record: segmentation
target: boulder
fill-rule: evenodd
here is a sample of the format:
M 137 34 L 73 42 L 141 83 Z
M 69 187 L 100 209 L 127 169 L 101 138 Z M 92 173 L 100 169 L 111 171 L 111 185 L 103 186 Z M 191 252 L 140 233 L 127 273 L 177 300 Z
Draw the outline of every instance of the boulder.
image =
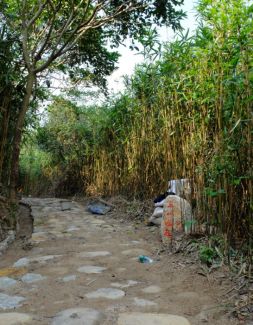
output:
M 181 237 L 185 233 L 187 234 L 191 232 L 192 225 L 193 221 L 192 212 L 191 206 L 188 201 L 176 195 L 170 195 L 165 199 L 163 215 L 161 225 L 161 232 L 163 243 L 166 244 L 172 245 L 172 239 L 177 239 Z

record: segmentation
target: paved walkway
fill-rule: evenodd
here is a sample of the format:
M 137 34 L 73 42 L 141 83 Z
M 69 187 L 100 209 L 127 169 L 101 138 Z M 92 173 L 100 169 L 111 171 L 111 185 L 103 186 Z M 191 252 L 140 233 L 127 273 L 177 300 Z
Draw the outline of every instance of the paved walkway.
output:
M 28 250 L 10 248 L 0 262 L 0 325 L 28 324 L 77 325 L 115 324 L 120 325 L 193 325 L 205 323 L 210 324 L 233 324 L 223 319 L 219 309 L 213 307 L 217 302 L 206 279 L 198 275 L 187 261 L 182 265 L 165 255 L 153 264 L 142 264 L 138 262 L 138 256 L 144 254 L 155 258 L 156 249 L 155 245 L 159 245 L 159 236 L 142 227 L 138 230 L 132 225 L 110 219 L 108 216 L 98 217 L 86 212 L 84 207 L 76 203 L 55 199 L 29 199 L 35 220 L 35 228 L 31 240 L 32 248 Z M 211 309 L 216 312 L 207 313 Z

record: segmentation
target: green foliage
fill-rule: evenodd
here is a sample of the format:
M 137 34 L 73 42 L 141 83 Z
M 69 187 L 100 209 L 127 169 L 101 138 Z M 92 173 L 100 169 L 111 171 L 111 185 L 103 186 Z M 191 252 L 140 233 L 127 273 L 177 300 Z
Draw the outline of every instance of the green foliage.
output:
M 213 262 L 215 258 L 217 255 L 216 251 L 214 249 L 204 245 L 201 245 L 199 251 L 199 256 L 201 261 L 206 264 L 210 266 Z
M 32 193 L 38 195 L 52 190 L 54 178 L 52 175 L 55 171 L 53 169 L 53 160 L 51 154 L 41 150 L 35 145 L 34 137 L 30 136 L 26 142 L 23 146 L 21 153 L 20 167 L 19 171 L 20 175 L 20 180 L 18 186 L 18 191 L 23 195 L 29 195 Z
M 33 112 L 35 95 L 38 95 L 38 82 L 46 72 L 50 74 L 58 70 L 64 73 L 68 73 L 73 82 L 80 80 L 87 85 L 97 85 L 105 88 L 106 84 L 105 78 L 114 70 L 116 62 L 119 56 L 117 52 L 110 51 L 106 48 L 109 39 L 112 47 L 116 47 L 129 36 L 133 41 L 139 38 L 147 28 L 151 27 L 154 23 L 160 26 L 164 23 L 171 24 L 175 29 L 180 27 L 179 20 L 185 15 L 174 8 L 183 1 L 167 0 L 159 1 L 155 0 L 115 1 L 85 1 L 81 0 L 45 1 L 25 0 L 0 2 L 1 18 L 0 28 L 7 26 L 8 37 L 4 39 L 5 30 L 1 36 L 0 53 L 13 68 L 12 72 L 17 70 L 23 78 L 18 77 L 18 81 L 22 81 L 21 86 L 23 91 L 20 95 L 20 105 L 14 114 L 7 113 L 10 94 L 7 87 L 6 93 L 1 94 L 4 103 L 0 113 L 1 119 L 0 123 L 4 125 L 0 140 L 0 182 L 3 169 L 3 153 L 8 137 L 9 121 L 12 120 L 14 133 L 8 158 L 8 174 L 9 197 L 13 202 L 16 198 L 16 190 L 21 144 L 25 123 L 30 121 L 29 109 Z M 16 60 L 7 60 L 2 43 L 6 42 L 7 48 Z M 50 82 L 49 78 L 45 82 L 50 88 Z
M 167 44 L 159 60 L 153 63 L 148 54 L 154 55 L 153 50 L 159 48 L 159 44 L 155 45 L 156 34 L 143 34 L 143 42 L 146 42 L 148 62 L 137 67 L 134 75 L 126 80 L 126 91 L 100 107 L 87 108 L 57 97 L 49 109 L 48 122 L 38 130 L 37 139 L 39 147 L 52 155 L 53 163 L 63 175 L 73 175 L 65 179 L 65 184 L 72 185 L 71 190 L 78 191 L 82 190 L 87 194 L 126 194 L 132 197 L 149 198 L 167 187 L 167 180 L 187 177 L 192 180 L 196 220 L 224 234 L 224 247 L 229 244 L 236 246 L 236 242 L 250 243 L 252 236 L 252 111 L 253 31 L 251 7 L 247 6 L 244 1 L 202 0 L 198 4 L 200 24 L 194 36 L 189 37 L 188 33 L 182 34 L 174 42 Z M 200 250 L 204 260 L 210 263 L 215 256 L 214 248 L 204 248 Z

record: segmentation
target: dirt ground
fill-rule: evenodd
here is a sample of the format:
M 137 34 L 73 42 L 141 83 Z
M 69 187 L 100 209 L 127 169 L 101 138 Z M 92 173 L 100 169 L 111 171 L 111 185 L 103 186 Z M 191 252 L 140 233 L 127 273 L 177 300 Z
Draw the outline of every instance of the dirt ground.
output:
M 220 325 L 247 324 L 232 317 L 231 313 L 232 301 L 226 294 L 231 287 L 231 283 L 221 270 L 207 276 L 203 272 L 200 265 L 193 262 L 191 258 L 180 254 L 169 255 L 162 247 L 158 228 L 148 227 L 142 223 L 135 223 L 124 220 L 120 215 L 116 218 L 92 215 L 81 204 L 65 200 L 49 199 L 29 199 L 34 217 L 34 231 L 32 237 L 29 241 L 24 240 L 22 247 L 14 245 L 0 259 L 0 276 L 4 276 L 17 281 L 14 285 L 0 289 L 0 294 L 4 294 L 10 297 L 16 296 L 25 298 L 20 304 L 15 307 L 15 312 L 29 314 L 32 318 L 31 324 L 53 324 L 55 317 L 59 312 L 72 308 L 91 308 L 102 312 L 105 317 L 101 321 L 93 324 L 100 324 L 111 325 L 116 324 L 120 314 L 133 312 L 180 315 L 187 319 L 191 325 L 205 324 Z M 138 255 L 148 255 L 155 261 L 150 264 L 139 263 Z M 0 325 L 1 323 L 1 314 L 14 311 L 10 308 L 2 307 L 0 298 Z M 27 274 L 38 275 L 33 278 L 27 278 Z

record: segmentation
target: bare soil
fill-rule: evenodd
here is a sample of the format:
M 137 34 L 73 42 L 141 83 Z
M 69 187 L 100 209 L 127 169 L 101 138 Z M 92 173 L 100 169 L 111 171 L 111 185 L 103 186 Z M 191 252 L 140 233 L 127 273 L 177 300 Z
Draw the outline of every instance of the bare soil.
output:
M 25 298 L 24 303 L 16 311 L 33 315 L 33 324 L 50 324 L 57 313 L 68 308 L 81 307 L 90 307 L 103 312 L 106 316 L 105 324 L 109 325 L 117 324 L 117 319 L 120 313 L 133 311 L 171 314 L 183 316 L 193 325 L 204 324 L 220 325 L 247 324 L 234 318 L 231 314 L 233 307 L 233 302 L 226 293 L 230 290 L 232 284 L 226 274 L 227 269 L 219 270 L 211 274 L 205 274 L 200 264 L 187 255 L 181 254 L 170 255 L 162 247 L 158 228 L 148 227 L 139 218 L 130 221 L 120 215 L 108 216 L 96 216 L 87 212 L 83 204 L 55 199 L 28 199 L 32 207 L 34 219 L 34 230 L 31 240 L 27 240 L 27 234 L 32 230 L 28 216 L 25 233 L 20 234 L 20 245 L 12 245 L 0 261 L 0 273 L 18 280 L 18 285 L 1 291 L 9 295 L 17 295 Z M 86 295 L 102 288 L 117 288 L 124 291 L 124 297 L 117 299 L 98 298 L 93 300 Z M 40 274 L 44 277 L 42 281 L 31 283 L 23 283 L 22 276 L 28 273 Z M 84 273 L 79 271 L 82 266 L 97 266 L 105 268 L 101 273 Z M 151 264 L 141 264 L 137 257 L 142 254 L 149 256 L 155 261 Z M 27 258 L 30 263 L 14 268 L 18 271 L 13 272 L 13 264 L 22 258 Z M 108 255 L 93 257 L 84 255 L 88 252 L 108 252 Z M 75 280 L 66 282 L 63 278 L 70 275 L 75 276 Z M 39 259 L 44 256 L 54 256 L 44 262 Z M 145 289 L 152 287 L 155 292 L 149 292 Z M 136 281 L 134 285 L 129 285 L 129 281 Z M 27 216 L 27 208 L 23 210 Z

